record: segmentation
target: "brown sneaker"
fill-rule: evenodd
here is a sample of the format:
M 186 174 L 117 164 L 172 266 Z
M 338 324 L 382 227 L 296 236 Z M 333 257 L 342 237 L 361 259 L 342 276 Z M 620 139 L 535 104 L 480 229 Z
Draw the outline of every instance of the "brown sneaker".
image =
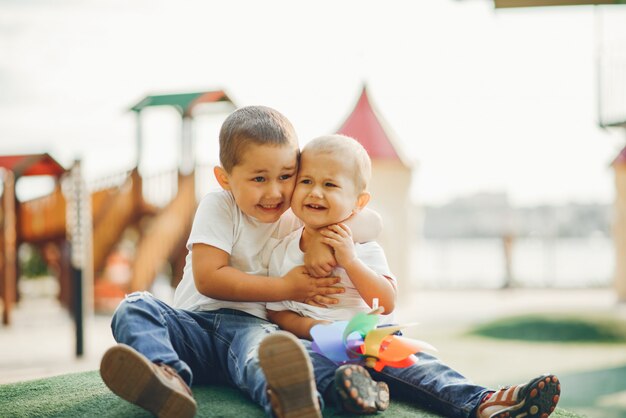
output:
M 560 384 L 558 378 L 553 375 L 542 375 L 524 384 L 503 388 L 493 393 L 480 404 L 476 414 L 478 418 L 519 418 L 524 417 L 531 418 L 547 418 L 554 410 L 559 400 L 560 392 Z
M 372 379 L 369 373 L 364 367 L 355 364 L 340 366 L 335 373 L 335 385 L 342 402 L 342 406 L 345 411 L 357 414 L 374 414 L 378 411 L 383 411 L 387 409 L 389 405 L 389 390 L 388 385 L 384 382 L 377 382 Z
M 322 418 L 318 400 L 312 365 L 309 356 L 301 342 L 293 334 L 282 331 L 278 331 L 269 335 L 262 340 L 259 347 L 259 361 L 265 375 L 268 387 L 268 395 L 276 418 Z
M 196 413 L 197 406 L 190 389 L 174 369 L 166 365 L 152 363 L 144 356 L 129 346 L 123 344 L 119 344 L 107 350 L 102 359 L 100 369 L 101 377 L 110 390 L 122 398 L 147 410 L 160 418 L 192 418 Z

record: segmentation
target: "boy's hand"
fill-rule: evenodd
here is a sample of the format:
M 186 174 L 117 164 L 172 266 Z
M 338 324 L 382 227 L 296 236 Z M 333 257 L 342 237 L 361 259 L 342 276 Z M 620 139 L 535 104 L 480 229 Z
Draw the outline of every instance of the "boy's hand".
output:
M 325 237 L 321 241 L 333 249 L 337 264 L 345 268 L 357 258 L 351 230 L 345 223 L 338 223 L 323 229 L 319 232 Z
M 319 232 L 308 229 L 305 229 L 305 233 L 310 234 L 310 242 L 304 256 L 304 263 L 309 274 L 314 277 L 328 277 L 337 263 L 333 254 L 333 249 L 321 241 L 325 238 Z
M 329 305 L 333 305 L 338 303 L 340 301 L 336 298 L 330 296 L 316 295 L 304 301 L 304 303 L 308 304 L 312 306 L 321 307 L 325 308 Z M 337 293 L 342 293 L 344 288 L 338 288 L 334 287 L 333 289 L 342 289 L 342 291 Z
M 315 278 L 308 274 L 307 269 L 303 266 L 297 266 L 288 272 L 283 278 L 284 281 L 290 290 L 291 300 L 308 303 L 312 300 L 318 303 L 323 303 L 332 304 L 337 303 L 337 299 L 326 295 L 330 295 L 344 292 L 344 288 L 332 286 L 339 282 L 341 278 L 335 277 Z

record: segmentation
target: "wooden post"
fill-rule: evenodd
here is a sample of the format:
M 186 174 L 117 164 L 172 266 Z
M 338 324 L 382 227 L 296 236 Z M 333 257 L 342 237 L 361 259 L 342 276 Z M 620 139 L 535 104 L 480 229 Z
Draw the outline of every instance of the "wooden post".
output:
M 614 286 L 617 296 L 618 301 L 622 302 L 626 301 L 626 163 L 622 161 L 616 161 L 613 165 L 615 177 L 616 194 L 614 208 L 613 233 L 615 252 L 615 265 Z
M 15 179 L 14 174 L 7 170 L 4 172 L 2 202 L 3 220 L 2 224 L 3 258 L 3 280 L 2 284 L 3 306 L 2 320 L 4 325 L 9 325 L 11 321 L 11 310 L 15 302 L 16 286 L 16 266 L 17 262 L 16 257 L 16 212 L 15 189 Z
M 514 239 L 512 233 L 505 233 L 502 237 L 503 252 L 504 260 L 504 279 L 503 283 L 502 288 L 508 288 L 512 287 L 514 281 L 513 274 L 512 260 L 513 256 L 513 245 Z

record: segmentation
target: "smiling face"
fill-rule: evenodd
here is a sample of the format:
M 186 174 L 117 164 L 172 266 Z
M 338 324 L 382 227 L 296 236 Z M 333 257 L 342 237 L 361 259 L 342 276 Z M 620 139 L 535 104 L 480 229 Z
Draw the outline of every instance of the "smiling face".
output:
M 291 207 L 295 215 L 302 220 L 306 227 L 317 229 L 323 227 L 343 221 L 366 205 L 369 200 L 369 193 L 357 189 L 355 182 L 355 172 L 351 158 L 347 158 L 338 152 L 306 150 L 302 153 L 296 186 L 293 194 Z
M 229 174 L 221 167 L 215 167 L 215 175 L 222 188 L 231 191 L 238 206 L 243 213 L 265 223 L 276 222 L 285 211 L 289 208 L 296 178 L 298 150 L 291 145 L 262 145 L 251 143 L 246 145 L 238 164 L 233 167 Z

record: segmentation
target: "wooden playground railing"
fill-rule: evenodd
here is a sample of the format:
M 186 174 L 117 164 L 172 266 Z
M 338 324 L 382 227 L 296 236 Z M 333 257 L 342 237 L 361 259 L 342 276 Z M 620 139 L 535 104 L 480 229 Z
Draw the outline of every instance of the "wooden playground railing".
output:
M 22 202 L 18 206 L 18 234 L 21 241 L 34 242 L 34 243 L 57 239 L 65 236 L 66 220 L 66 201 L 59 183 L 51 194 L 34 199 Z
M 157 173 L 142 175 L 142 194 L 144 201 L 148 204 L 158 208 L 162 208 L 169 204 L 176 196 L 178 192 L 179 180 L 177 168 L 170 170 Z

